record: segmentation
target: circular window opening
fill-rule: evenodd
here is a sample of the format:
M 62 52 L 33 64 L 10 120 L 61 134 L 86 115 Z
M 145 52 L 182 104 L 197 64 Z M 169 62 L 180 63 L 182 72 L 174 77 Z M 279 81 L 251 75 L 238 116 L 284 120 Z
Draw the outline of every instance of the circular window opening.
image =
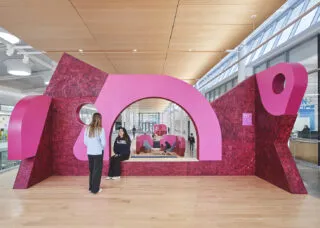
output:
M 273 91 L 275 94 L 279 94 L 284 91 L 285 85 L 285 76 L 283 74 L 280 74 L 276 75 L 273 81 Z
M 81 107 L 79 111 L 79 118 L 82 123 L 86 125 L 89 125 L 92 119 L 93 114 L 97 112 L 98 112 L 96 108 L 93 104 L 86 104 L 82 106 Z

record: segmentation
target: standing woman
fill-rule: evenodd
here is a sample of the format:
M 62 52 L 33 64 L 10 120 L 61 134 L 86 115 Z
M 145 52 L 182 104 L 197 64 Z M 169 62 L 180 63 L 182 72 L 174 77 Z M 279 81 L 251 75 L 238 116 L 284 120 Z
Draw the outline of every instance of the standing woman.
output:
M 89 191 L 95 194 L 102 191 L 100 187 L 101 177 L 102 173 L 103 159 L 103 152 L 106 144 L 105 133 L 104 129 L 102 127 L 102 117 L 100 113 L 94 113 L 92 120 L 90 124 L 86 129 L 84 136 L 84 142 L 87 147 L 87 152 L 89 163 L 89 169 L 90 173 L 89 178 Z
M 131 139 L 130 138 L 125 128 L 121 127 L 120 126 L 118 135 L 114 143 L 114 149 L 115 155 L 113 155 L 110 159 L 109 169 L 108 176 L 106 179 L 120 179 L 121 173 L 121 161 L 128 160 L 130 156 Z

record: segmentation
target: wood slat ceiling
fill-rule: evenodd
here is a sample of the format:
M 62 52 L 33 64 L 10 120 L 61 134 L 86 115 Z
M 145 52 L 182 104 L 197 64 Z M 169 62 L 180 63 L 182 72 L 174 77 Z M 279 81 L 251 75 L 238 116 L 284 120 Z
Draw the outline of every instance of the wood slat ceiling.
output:
M 253 29 L 251 16 L 256 14 L 255 27 L 259 26 L 264 20 L 283 4 L 286 0 L 89 0 L 57 0 L 53 1 L 33 0 L 0 0 L 0 16 L 1 26 L 37 49 L 46 51 L 49 57 L 57 61 L 63 52 L 67 52 L 76 57 L 94 66 L 110 73 L 155 74 L 164 74 L 174 76 L 192 84 L 226 55 L 225 49 L 232 49 L 240 43 Z M 84 55 L 79 54 L 78 49 L 84 49 Z M 134 48 L 138 52 L 133 52 Z

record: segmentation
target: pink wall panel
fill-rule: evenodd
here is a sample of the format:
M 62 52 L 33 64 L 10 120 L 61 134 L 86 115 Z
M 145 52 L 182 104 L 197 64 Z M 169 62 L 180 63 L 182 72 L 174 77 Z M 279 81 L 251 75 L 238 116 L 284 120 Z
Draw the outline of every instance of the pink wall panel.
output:
M 8 133 L 8 158 L 12 160 L 21 160 L 35 156 L 38 148 L 45 123 L 48 111 L 50 107 L 52 97 L 46 96 L 30 96 L 25 98 L 24 98 L 17 103 L 14 109 L 10 118 Z
M 298 111 L 304 94 L 307 86 L 308 80 L 308 75 L 304 67 L 300 64 L 293 64 L 281 63 L 271 67 L 267 70 L 259 73 L 256 76 L 259 90 L 263 106 L 269 113 L 276 116 L 283 115 L 296 115 Z

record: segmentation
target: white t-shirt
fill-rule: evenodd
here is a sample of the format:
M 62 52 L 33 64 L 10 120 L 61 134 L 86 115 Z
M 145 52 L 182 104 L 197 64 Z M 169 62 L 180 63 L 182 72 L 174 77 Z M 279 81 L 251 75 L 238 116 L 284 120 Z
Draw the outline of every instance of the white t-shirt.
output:
M 98 132 L 96 132 L 95 137 L 89 137 L 89 128 L 90 127 L 86 128 L 84 136 L 84 143 L 87 147 L 87 154 L 90 155 L 101 155 L 103 150 L 104 150 L 106 143 L 105 132 L 103 128 L 102 127 L 101 131 L 99 135 Z

